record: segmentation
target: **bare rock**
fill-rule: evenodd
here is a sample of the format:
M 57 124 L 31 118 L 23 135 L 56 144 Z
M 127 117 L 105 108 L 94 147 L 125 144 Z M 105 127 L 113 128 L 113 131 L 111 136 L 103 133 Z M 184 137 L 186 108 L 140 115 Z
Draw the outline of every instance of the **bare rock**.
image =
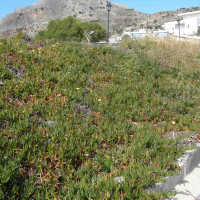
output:
M 122 176 L 114 178 L 114 182 L 115 181 L 119 183 L 120 183 L 124 181 Z
M 36 36 L 38 30 L 42 30 L 46 28 L 47 25 L 50 20 L 58 18 L 63 19 L 70 15 L 83 21 L 98 22 L 105 27 L 107 26 L 107 10 L 106 8 L 107 0 L 58 0 L 41 0 L 31 6 L 22 7 L 18 9 L 14 12 L 6 16 L 0 20 L 0 37 L 6 37 L 14 35 L 16 32 L 16 24 L 17 28 L 26 33 L 31 37 Z M 149 14 L 142 13 L 131 9 L 129 7 L 122 4 L 111 3 L 112 7 L 110 14 L 110 27 L 111 31 L 115 29 L 119 29 L 133 24 L 136 18 L 140 20 L 140 16 L 149 16 Z M 16 15 L 16 21 L 15 18 L 15 13 Z
M 49 126 L 52 126 L 56 124 L 56 122 L 52 121 L 46 121 L 45 124 Z
M 14 73 L 15 78 L 23 78 L 24 75 L 23 70 L 20 69 L 12 65 L 7 65 L 6 68 L 7 68 Z
M 4 81 L 0 80 L 0 86 L 3 86 L 3 82 Z
M 90 112 L 91 113 L 92 110 L 88 107 L 84 105 L 81 103 L 79 103 L 76 107 L 75 109 L 76 113 L 81 114 L 82 112 L 83 116 L 87 116 Z

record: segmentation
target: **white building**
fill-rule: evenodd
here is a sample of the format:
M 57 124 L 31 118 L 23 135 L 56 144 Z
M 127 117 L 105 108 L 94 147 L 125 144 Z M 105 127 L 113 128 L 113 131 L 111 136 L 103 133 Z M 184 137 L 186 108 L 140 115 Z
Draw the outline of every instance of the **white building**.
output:
M 194 12 L 190 12 L 186 13 L 178 14 L 179 18 L 183 18 L 182 19 L 180 22 L 180 35 L 195 35 L 200 27 L 200 11 L 196 11 Z M 177 21 L 173 21 L 175 22 L 168 22 L 163 25 L 164 30 L 169 32 L 171 34 L 179 36 L 179 27 Z

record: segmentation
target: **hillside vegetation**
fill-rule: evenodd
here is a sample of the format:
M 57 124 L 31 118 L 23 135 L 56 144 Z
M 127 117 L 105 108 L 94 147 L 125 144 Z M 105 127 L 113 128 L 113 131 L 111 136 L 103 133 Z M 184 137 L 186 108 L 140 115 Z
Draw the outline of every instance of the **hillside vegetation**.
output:
M 86 22 L 82 22 L 78 19 L 73 18 L 72 16 L 68 16 L 68 17 L 62 20 L 58 19 L 51 20 L 48 24 L 46 29 L 44 30 L 38 31 L 37 38 L 38 39 L 43 39 L 41 40 L 47 39 L 56 38 L 54 39 L 65 41 L 81 41 L 86 40 L 86 34 L 89 33 L 93 32 L 89 37 L 91 42 L 98 42 L 102 40 L 105 40 L 106 36 L 106 29 L 96 22 L 90 22 L 92 23 Z
M 186 148 L 181 142 L 182 138 L 170 139 L 165 137 L 166 133 L 173 131 L 185 131 L 184 137 L 196 133 L 195 138 L 199 138 L 198 131 L 200 127 L 199 100 L 199 70 L 191 67 L 182 68 L 182 65 L 164 67 L 148 54 L 150 45 L 159 46 L 149 38 L 133 43 L 133 50 L 129 53 L 125 53 L 121 50 L 114 50 L 107 46 L 89 46 L 84 44 L 72 42 L 64 42 L 60 43 L 53 39 L 44 41 L 31 41 L 19 33 L 17 36 L 0 41 L 0 162 L 0 199 L 35 199 L 39 200 L 50 199 L 102 200 L 109 199 L 155 199 L 165 199 L 170 193 L 155 193 L 149 190 L 147 186 L 162 181 L 163 177 L 177 174 L 181 169 L 177 166 L 175 161 Z

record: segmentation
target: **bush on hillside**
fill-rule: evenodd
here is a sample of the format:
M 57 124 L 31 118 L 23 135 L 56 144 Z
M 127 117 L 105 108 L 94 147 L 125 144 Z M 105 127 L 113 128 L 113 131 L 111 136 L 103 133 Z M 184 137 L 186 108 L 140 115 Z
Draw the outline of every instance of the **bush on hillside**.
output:
M 196 35 L 199 36 L 200 36 L 200 30 L 199 28 Z
M 38 31 L 37 39 L 43 39 L 41 40 L 55 38 L 58 40 L 67 41 L 82 41 L 86 39 L 85 34 L 85 33 L 89 32 L 94 31 L 94 33 L 90 35 L 90 41 L 93 42 L 97 42 L 103 39 L 105 39 L 106 35 L 106 29 L 97 23 L 95 22 L 90 23 L 88 22 L 82 22 L 78 19 L 71 17 L 73 16 L 68 16 L 68 17 L 62 20 L 58 19 L 51 20 L 48 24 L 46 29 L 44 30 Z
M 94 33 L 90 35 L 90 41 L 93 42 L 97 42 L 101 40 L 105 40 L 106 36 L 106 29 L 96 22 L 90 22 L 92 23 L 86 22 L 83 23 L 84 31 L 85 33 L 89 32 L 94 31 Z
M 37 39 L 48 39 L 55 38 L 60 40 L 69 41 L 81 41 L 84 37 L 84 33 L 82 25 L 81 27 L 81 22 L 77 19 L 73 18 L 72 16 L 68 16 L 68 17 L 62 20 L 58 19 L 51 20 L 48 24 L 46 29 L 44 30 L 38 31 Z

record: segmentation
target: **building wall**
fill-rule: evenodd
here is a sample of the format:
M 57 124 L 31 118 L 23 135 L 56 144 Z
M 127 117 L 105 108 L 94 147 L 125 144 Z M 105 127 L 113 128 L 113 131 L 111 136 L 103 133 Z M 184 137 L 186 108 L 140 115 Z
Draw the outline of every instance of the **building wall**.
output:
M 194 13 L 196 14 L 184 15 L 180 14 L 178 15 L 184 19 L 182 20 L 194 18 L 199 18 L 200 17 L 200 13 Z
M 197 33 L 198 29 L 200 29 L 200 13 L 194 13 L 196 14 L 184 15 L 180 14 L 179 16 L 183 17 L 183 20 L 180 21 L 180 35 L 193 35 Z M 175 21 L 173 22 L 169 22 L 165 23 L 164 27 L 166 31 L 167 31 L 171 34 L 177 35 L 178 37 L 179 33 L 179 27 L 177 22 Z

